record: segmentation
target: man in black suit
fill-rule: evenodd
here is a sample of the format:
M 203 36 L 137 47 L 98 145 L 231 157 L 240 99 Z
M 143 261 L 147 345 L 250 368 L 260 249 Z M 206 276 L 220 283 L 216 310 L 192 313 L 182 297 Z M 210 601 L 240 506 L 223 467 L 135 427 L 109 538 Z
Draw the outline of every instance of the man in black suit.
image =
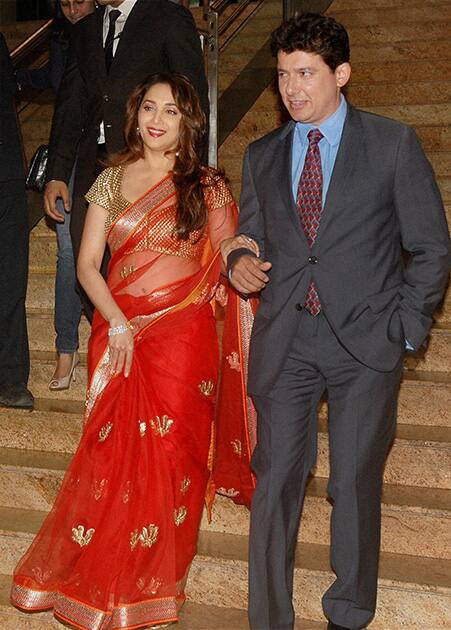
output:
M 12 407 L 33 408 L 33 397 L 26 386 L 30 369 L 25 307 L 28 271 L 28 224 L 22 147 L 15 106 L 15 99 L 17 87 L 13 67 L 3 35 L 0 33 L 0 205 L 0 399 L 0 406 Z
M 86 212 L 84 196 L 98 173 L 97 159 L 108 153 L 113 153 L 124 147 L 123 126 L 126 101 L 133 88 L 148 75 L 161 72 L 178 72 L 187 76 L 197 89 L 204 109 L 208 113 L 208 91 L 199 36 L 191 14 L 187 9 L 167 0 L 99 0 L 101 7 L 94 13 L 77 23 L 74 28 L 74 55 L 68 65 L 58 94 L 51 133 L 45 197 L 45 209 L 47 214 L 59 222 L 62 218 L 55 205 L 58 198 L 62 198 L 66 209 L 69 209 L 69 196 L 67 186 L 76 157 L 77 159 L 72 205 L 71 230 L 75 258 L 77 258 Z
M 330 456 L 329 494 L 333 503 L 331 523 L 331 563 L 337 577 L 323 597 L 323 608 L 331 629 L 359 629 L 367 625 L 375 613 L 380 539 L 380 508 L 384 462 L 395 432 L 397 398 L 405 350 L 420 348 L 428 334 L 435 308 L 443 295 L 449 267 L 449 235 L 440 195 L 430 166 L 413 130 L 401 123 L 353 108 L 340 93 L 350 76 L 348 37 L 345 28 L 329 17 L 307 13 L 290 19 L 272 34 L 272 52 L 277 57 L 280 94 L 292 120 L 249 146 L 245 155 L 238 236 L 224 246 L 232 285 L 243 294 L 261 291 L 261 301 L 255 317 L 250 346 L 248 386 L 258 412 L 257 444 L 251 461 L 258 480 L 251 510 L 249 618 L 253 630 L 287 630 L 293 628 L 294 612 L 292 603 L 294 551 L 307 478 L 316 458 L 316 409 L 323 392 L 327 389 Z M 408 253 L 408 262 L 403 264 L 402 249 Z

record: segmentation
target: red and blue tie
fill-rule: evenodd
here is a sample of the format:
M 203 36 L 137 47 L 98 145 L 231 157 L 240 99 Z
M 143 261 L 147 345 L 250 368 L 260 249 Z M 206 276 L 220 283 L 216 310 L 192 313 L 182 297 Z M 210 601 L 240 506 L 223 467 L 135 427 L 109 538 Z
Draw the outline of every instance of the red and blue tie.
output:
M 296 204 L 307 240 L 311 249 L 315 242 L 320 222 L 322 211 L 322 194 L 323 180 L 321 164 L 321 158 L 318 144 L 323 136 L 321 132 L 317 129 L 312 129 L 308 134 L 309 147 L 308 148 L 302 173 L 299 181 Z M 304 305 L 310 314 L 314 316 L 318 315 L 321 310 L 321 306 L 318 294 L 313 280 L 309 286 Z

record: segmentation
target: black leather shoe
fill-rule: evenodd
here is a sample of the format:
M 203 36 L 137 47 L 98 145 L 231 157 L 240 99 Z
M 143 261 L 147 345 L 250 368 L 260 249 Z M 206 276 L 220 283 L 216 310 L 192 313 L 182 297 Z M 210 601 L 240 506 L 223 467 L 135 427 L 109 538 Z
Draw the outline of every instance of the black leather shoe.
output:
M 34 405 L 34 399 L 31 393 L 23 383 L 7 383 L 0 386 L 0 407 L 33 409 Z
M 353 629 L 343 626 L 336 624 L 329 620 L 328 623 L 327 629 L 330 630 L 353 630 Z

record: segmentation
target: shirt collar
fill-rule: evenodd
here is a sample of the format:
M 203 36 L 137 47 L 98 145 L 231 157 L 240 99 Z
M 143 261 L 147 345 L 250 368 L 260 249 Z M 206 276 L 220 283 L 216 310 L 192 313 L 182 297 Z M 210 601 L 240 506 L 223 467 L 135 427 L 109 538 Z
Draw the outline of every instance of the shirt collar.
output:
M 301 142 L 307 142 L 307 135 L 310 130 L 316 128 L 320 130 L 324 137 L 331 146 L 339 145 L 347 112 L 347 101 L 341 93 L 340 98 L 340 105 L 331 116 L 330 116 L 318 126 L 307 123 L 296 122 L 296 134 Z
M 122 14 L 118 17 L 124 16 L 126 20 L 137 1 L 138 0 L 125 0 L 117 8 Z M 109 4 L 105 13 L 105 18 L 107 18 L 110 12 L 116 9 Z

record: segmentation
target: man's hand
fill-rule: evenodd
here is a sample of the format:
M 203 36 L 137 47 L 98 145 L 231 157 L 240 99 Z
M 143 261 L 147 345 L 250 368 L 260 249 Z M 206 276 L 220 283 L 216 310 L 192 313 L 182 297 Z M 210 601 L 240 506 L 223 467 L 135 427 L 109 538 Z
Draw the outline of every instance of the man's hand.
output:
M 240 293 L 247 294 L 258 292 L 264 288 L 269 280 L 268 276 L 265 272 L 272 268 L 272 264 L 268 261 L 263 261 L 251 255 L 243 255 L 236 261 L 231 270 L 230 279 L 231 283 Z
M 256 242 L 252 239 L 244 235 L 239 234 L 239 235 L 223 240 L 220 245 L 221 253 L 223 261 L 225 268 L 227 265 L 227 259 L 229 254 L 236 249 L 244 247 L 253 251 L 256 256 L 259 256 L 259 248 Z
M 62 199 L 64 207 L 67 212 L 70 211 L 70 201 L 68 188 L 65 182 L 57 180 L 47 182 L 44 193 L 44 209 L 46 214 L 57 222 L 64 222 L 64 216 L 57 210 L 56 202 L 58 198 Z

